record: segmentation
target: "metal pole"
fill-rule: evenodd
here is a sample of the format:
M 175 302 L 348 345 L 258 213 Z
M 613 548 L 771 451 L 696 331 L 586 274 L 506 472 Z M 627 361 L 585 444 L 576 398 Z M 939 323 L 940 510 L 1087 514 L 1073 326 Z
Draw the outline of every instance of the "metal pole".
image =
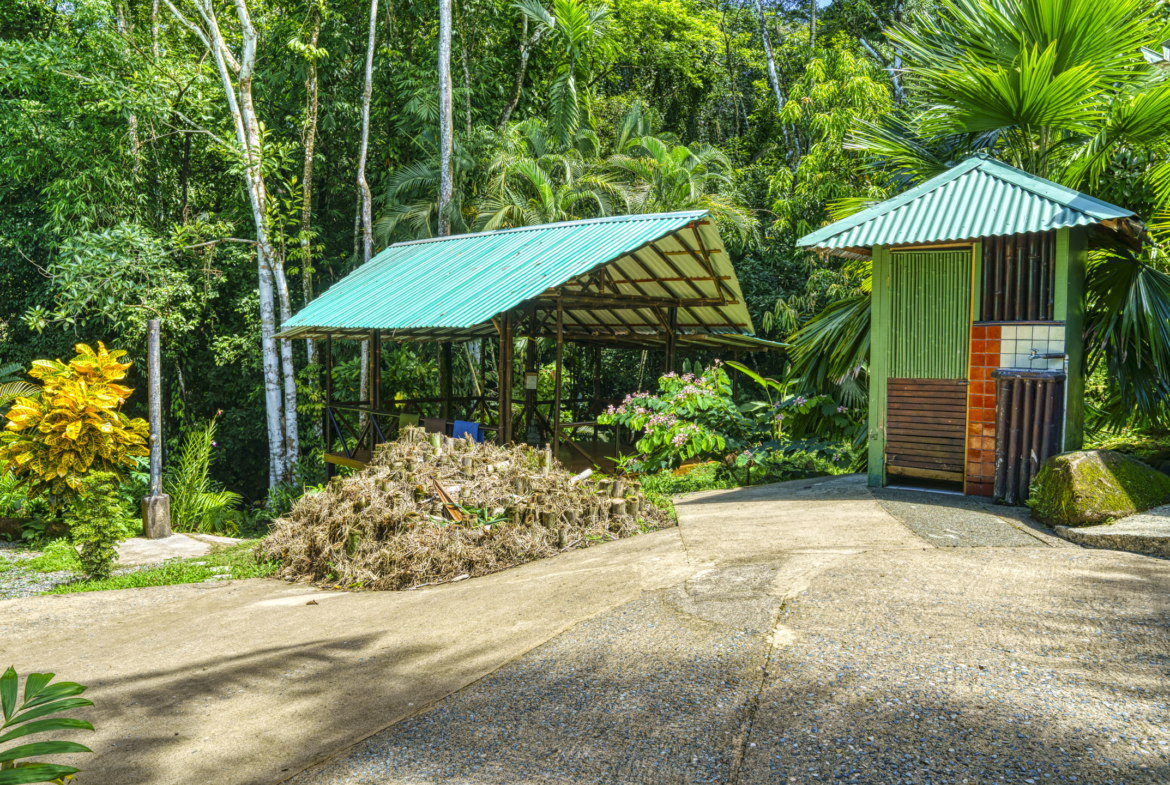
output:
M 149 414 L 150 432 L 149 442 L 150 456 L 150 496 L 143 498 L 141 505 L 144 537 L 152 539 L 159 539 L 171 536 L 170 515 L 170 499 L 162 490 L 162 456 L 161 377 L 160 326 L 158 320 L 149 320 L 147 337 Z
M 160 341 L 160 328 L 158 320 L 148 320 L 148 380 L 150 431 L 150 487 L 152 496 L 162 495 L 162 433 L 161 400 Z

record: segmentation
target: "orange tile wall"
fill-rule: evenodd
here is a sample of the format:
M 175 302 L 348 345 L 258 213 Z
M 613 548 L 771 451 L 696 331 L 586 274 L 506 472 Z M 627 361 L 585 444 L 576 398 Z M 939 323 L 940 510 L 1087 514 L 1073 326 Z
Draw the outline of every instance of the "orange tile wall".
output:
M 999 366 L 1000 352 L 1000 325 L 972 325 L 971 336 L 970 362 L 968 394 L 966 491 L 968 495 L 992 496 L 995 470 L 995 386 L 990 373 Z

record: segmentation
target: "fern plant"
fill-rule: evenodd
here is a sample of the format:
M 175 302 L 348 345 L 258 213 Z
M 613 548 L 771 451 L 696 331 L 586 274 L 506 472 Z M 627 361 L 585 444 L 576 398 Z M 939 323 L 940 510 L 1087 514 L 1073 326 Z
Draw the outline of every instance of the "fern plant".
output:
M 3 723 L 0 727 L 0 744 L 30 735 L 63 730 L 94 730 L 90 722 L 66 717 L 43 718 L 61 712 L 93 705 L 91 701 L 76 697 L 86 690 L 85 686 L 70 682 L 51 684 L 54 674 L 31 673 L 25 680 L 23 700 L 18 707 L 18 675 L 11 666 L 0 678 L 0 705 L 3 715 Z M 21 760 L 35 756 L 93 752 L 89 748 L 76 742 L 62 741 L 41 741 L 0 750 L 0 785 L 24 785 L 30 783 L 63 783 L 78 772 L 77 768 L 63 765 Z
M 172 527 L 177 531 L 189 531 L 205 533 L 234 534 L 239 530 L 234 513 L 241 499 L 239 494 L 216 487 L 209 476 L 215 446 L 216 418 L 212 417 L 205 427 L 190 431 L 185 437 L 179 457 L 165 479 L 164 488 L 171 498 Z

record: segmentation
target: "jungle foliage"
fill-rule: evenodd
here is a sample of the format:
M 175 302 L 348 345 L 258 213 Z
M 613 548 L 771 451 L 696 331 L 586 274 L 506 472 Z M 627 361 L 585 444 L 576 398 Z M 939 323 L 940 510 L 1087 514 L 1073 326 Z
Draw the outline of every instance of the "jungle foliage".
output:
M 869 269 L 796 251 L 798 236 L 982 151 L 1138 211 L 1161 239 L 1170 203 L 1165 72 L 1145 65 L 1137 48 L 1163 41 L 1167 11 L 1152 0 L 831 0 L 812 13 L 814 0 L 453 0 L 453 194 L 443 217 L 456 233 L 611 214 L 703 207 L 717 216 L 758 334 L 796 343 L 791 355 L 751 355 L 744 363 L 763 377 L 796 380 L 787 393 L 856 410 L 865 404 Z M 129 387 L 141 387 L 146 319 L 161 320 L 167 463 L 220 409 L 211 494 L 227 488 L 254 504 L 276 488 L 321 481 L 320 373 L 312 346 L 265 341 L 263 331 L 356 267 L 367 230 L 376 252 L 392 242 L 436 235 L 440 227 L 439 4 L 382 0 L 375 16 L 367 146 L 361 143 L 371 5 L 367 0 L 258 0 L 152 3 L 141 0 L 11 1 L 0 6 L 0 403 L 25 418 L 44 416 L 19 371 L 37 358 L 65 356 L 77 341 L 123 346 L 138 363 L 127 369 Z M 1166 333 L 1166 261 L 1159 249 L 1134 257 L 1119 249 L 1095 269 L 1089 303 L 1094 356 L 1107 368 L 1111 421 L 1165 414 L 1165 353 L 1151 343 Z M 382 382 L 388 397 L 438 395 L 438 347 L 386 344 Z M 617 398 L 659 376 L 655 353 L 613 351 L 605 353 L 601 393 Z M 456 396 L 497 384 L 496 348 L 457 357 Z M 333 389 L 361 398 L 359 349 L 340 342 Z M 299 455 L 278 473 L 272 459 L 272 406 L 288 409 L 279 426 Z M 566 363 L 584 387 L 591 380 L 592 356 L 569 346 Z M 364 228 L 357 176 L 364 150 L 373 214 Z M 145 413 L 141 395 L 125 404 L 127 418 Z M 259 225 L 270 248 L 258 272 Z M 705 368 L 716 357 L 701 352 L 688 361 Z M 269 273 L 275 278 L 275 303 L 261 284 Z M 224 41 L 207 39 L 213 14 Z M 239 109 L 245 77 L 251 101 Z M 280 377 L 286 356 L 297 373 Z

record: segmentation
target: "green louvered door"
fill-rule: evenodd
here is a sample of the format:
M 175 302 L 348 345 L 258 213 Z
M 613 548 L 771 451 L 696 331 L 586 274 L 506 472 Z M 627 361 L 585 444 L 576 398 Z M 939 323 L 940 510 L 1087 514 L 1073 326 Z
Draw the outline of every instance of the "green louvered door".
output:
M 887 473 L 962 482 L 965 460 L 966 402 L 970 322 L 972 250 L 953 251 L 896 252 L 892 253 L 891 290 L 892 341 L 887 396 L 888 416 L 886 454 Z

